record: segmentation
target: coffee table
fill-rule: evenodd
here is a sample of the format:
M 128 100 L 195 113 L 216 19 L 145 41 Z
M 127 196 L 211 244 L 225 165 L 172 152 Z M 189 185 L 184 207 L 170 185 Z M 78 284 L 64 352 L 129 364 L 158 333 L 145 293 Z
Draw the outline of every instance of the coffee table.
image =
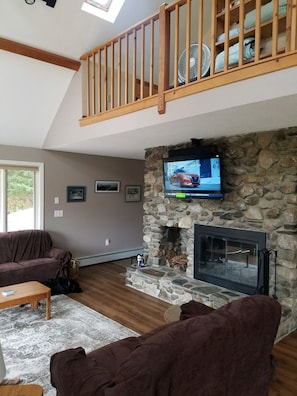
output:
M 36 384 L 29 384 L 27 385 L 4 385 L 0 386 L 0 396 L 42 396 L 43 394 L 43 390 L 41 386 Z
M 46 299 L 46 320 L 49 320 L 51 317 L 51 289 L 37 281 L 30 281 L 22 283 L 15 284 L 3 287 L 0 288 L 0 309 L 8 308 L 14 306 L 19 305 L 26 304 L 30 303 L 32 309 L 37 309 L 39 300 Z M 1 293 L 7 290 L 13 290 L 14 294 L 6 296 L 1 295 L 3 294 Z

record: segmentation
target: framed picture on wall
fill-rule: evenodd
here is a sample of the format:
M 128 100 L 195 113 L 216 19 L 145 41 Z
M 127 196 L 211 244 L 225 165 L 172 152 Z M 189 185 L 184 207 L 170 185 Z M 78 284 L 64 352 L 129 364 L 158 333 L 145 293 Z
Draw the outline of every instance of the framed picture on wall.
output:
M 137 202 L 141 201 L 141 186 L 137 185 L 126 185 L 125 188 L 125 201 L 128 202 Z
M 102 192 L 119 192 L 120 190 L 120 182 L 118 181 L 102 181 L 98 180 L 100 181 L 95 181 L 95 192 L 101 193 Z
M 67 202 L 82 202 L 86 200 L 86 188 L 83 186 L 67 186 Z

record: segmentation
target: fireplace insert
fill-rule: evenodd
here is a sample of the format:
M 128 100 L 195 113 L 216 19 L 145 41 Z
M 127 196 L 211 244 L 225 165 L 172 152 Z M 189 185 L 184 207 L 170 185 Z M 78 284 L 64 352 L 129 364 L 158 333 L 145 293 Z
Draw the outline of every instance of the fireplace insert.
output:
M 248 230 L 200 225 L 196 224 L 194 231 L 194 278 L 232 290 L 241 292 L 245 294 L 269 294 L 269 253 L 266 248 L 266 234 L 262 232 Z

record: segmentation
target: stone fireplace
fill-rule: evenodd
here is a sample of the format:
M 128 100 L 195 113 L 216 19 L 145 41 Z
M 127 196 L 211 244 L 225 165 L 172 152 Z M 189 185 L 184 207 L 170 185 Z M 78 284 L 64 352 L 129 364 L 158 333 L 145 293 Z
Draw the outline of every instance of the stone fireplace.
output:
M 281 334 L 286 335 L 297 328 L 297 174 L 296 170 L 297 160 L 297 127 L 283 130 L 232 136 L 205 141 L 206 145 L 215 144 L 223 156 L 223 184 L 225 195 L 223 201 L 215 200 L 187 200 L 164 197 L 162 162 L 169 150 L 189 147 L 186 143 L 179 146 L 150 148 L 146 151 L 144 183 L 144 209 L 143 232 L 145 261 L 147 266 L 144 270 L 152 276 L 136 287 L 147 292 L 146 285 L 150 290 L 154 290 L 153 295 L 174 304 L 193 298 L 217 306 L 217 297 L 226 303 L 225 297 L 234 294 L 227 287 L 225 292 L 221 287 L 196 279 L 194 246 L 195 238 L 195 227 L 199 225 L 204 226 L 223 227 L 227 229 L 238 229 L 262 233 L 266 235 L 266 250 L 277 253 L 277 261 L 271 260 L 267 270 L 269 281 L 263 287 L 268 289 L 268 295 L 276 295 L 283 308 L 282 325 Z M 187 256 L 186 272 L 177 275 L 164 266 L 161 252 L 165 229 L 177 228 L 181 231 L 178 239 L 179 253 Z M 253 243 L 240 246 L 234 246 L 244 263 L 243 272 L 246 264 L 251 267 L 255 257 Z M 217 261 L 226 261 L 226 255 L 216 256 Z M 135 280 L 132 275 L 128 281 L 132 287 Z M 155 283 L 161 284 L 162 291 Z M 226 248 L 222 244 L 221 249 Z

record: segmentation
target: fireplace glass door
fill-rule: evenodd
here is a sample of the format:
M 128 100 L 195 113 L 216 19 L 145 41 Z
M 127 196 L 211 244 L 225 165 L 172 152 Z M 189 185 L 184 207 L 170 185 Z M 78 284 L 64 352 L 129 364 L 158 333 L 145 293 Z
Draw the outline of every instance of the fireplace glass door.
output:
M 268 294 L 268 277 L 269 259 L 265 253 L 266 237 L 264 233 L 246 230 L 232 229 L 217 227 L 196 225 L 195 230 L 195 249 L 194 272 L 194 278 L 199 279 L 233 290 L 239 291 L 248 294 L 254 294 L 259 293 L 264 294 Z

